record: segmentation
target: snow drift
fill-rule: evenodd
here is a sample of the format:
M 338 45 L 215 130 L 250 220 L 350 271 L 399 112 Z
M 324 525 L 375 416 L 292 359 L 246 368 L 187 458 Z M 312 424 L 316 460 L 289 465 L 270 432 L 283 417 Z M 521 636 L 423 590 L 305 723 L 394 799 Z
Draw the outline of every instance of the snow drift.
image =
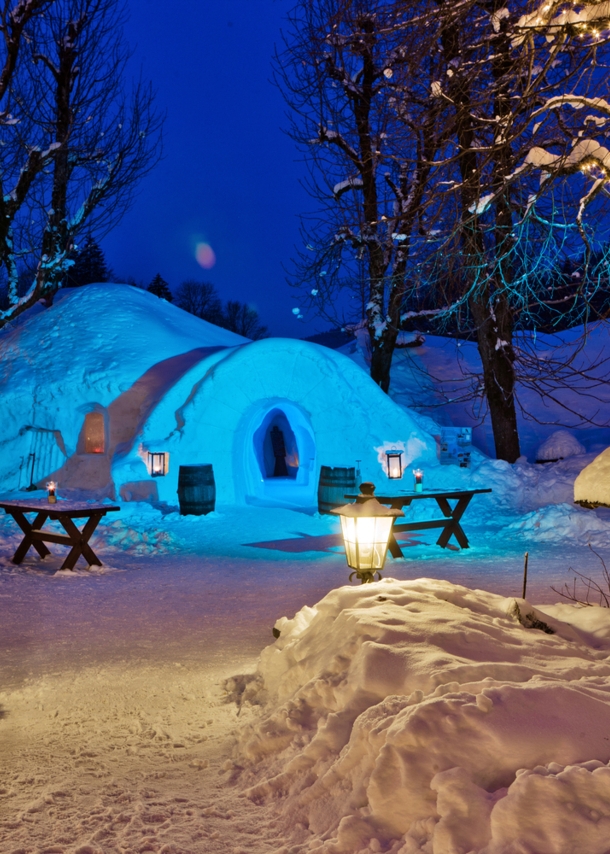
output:
M 505 854 L 514 852 L 606 854 L 610 831 L 610 612 L 596 607 L 548 606 L 536 609 L 528 603 L 431 579 L 404 582 L 389 580 L 365 587 L 335 589 L 312 608 L 305 607 L 293 618 L 278 621 L 281 637 L 260 656 L 257 682 L 248 684 L 244 696 L 265 703 L 260 721 L 243 731 L 237 753 L 250 799 L 262 803 L 282 797 L 282 813 L 297 842 L 308 844 L 308 850 L 330 854 L 387 851 L 397 854 Z
M 610 448 L 607 448 L 582 470 L 575 480 L 574 485 L 574 501 L 589 504 L 596 504 L 610 506 Z

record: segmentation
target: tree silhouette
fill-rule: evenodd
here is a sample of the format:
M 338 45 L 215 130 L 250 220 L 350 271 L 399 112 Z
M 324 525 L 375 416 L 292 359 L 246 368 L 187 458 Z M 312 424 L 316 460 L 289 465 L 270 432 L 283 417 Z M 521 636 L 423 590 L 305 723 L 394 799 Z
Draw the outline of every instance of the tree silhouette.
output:
M 194 280 L 187 280 L 182 282 L 177 291 L 175 304 L 180 308 L 202 319 L 215 324 L 222 325 L 222 304 L 214 285 L 208 282 L 201 282 Z
M 261 324 L 258 314 L 256 310 L 245 304 L 238 301 L 229 300 L 226 304 L 222 319 L 219 325 L 242 336 L 255 340 L 267 337 L 268 333 L 267 327 Z
M 169 302 L 173 302 L 173 296 L 167 282 L 163 279 L 158 272 L 147 287 L 148 291 L 156 296 Z
M 106 282 L 109 278 L 109 273 L 103 251 L 97 242 L 93 237 L 88 236 L 82 248 L 70 254 L 74 263 L 69 269 L 63 287 L 78 287 L 97 282 Z

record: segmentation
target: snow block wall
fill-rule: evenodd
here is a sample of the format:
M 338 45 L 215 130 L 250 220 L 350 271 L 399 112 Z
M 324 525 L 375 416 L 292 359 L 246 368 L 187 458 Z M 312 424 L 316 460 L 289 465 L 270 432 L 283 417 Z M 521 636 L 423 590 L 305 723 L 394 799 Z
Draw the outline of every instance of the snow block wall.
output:
M 409 413 L 389 399 L 360 367 L 344 356 L 316 344 L 290 339 L 269 339 L 253 342 L 200 320 L 144 291 L 121 285 L 93 285 L 60 294 L 56 304 L 0 336 L 5 355 L 0 386 L 2 401 L 0 453 L 0 489 L 18 489 L 53 477 L 61 488 L 87 490 L 92 496 L 163 501 L 176 505 L 179 466 L 213 464 L 218 504 L 256 504 L 305 508 L 315 508 L 320 466 L 360 466 L 363 478 L 385 485 L 382 447 L 404 447 L 403 464 L 436 464 L 436 441 L 419 427 Z M 280 430 L 285 449 L 285 475 L 274 476 L 271 430 Z M 165 453 L 166 475 L 152 478 L 148 453 Z M 46 445 L 57 444 L 53 454 L 41 451 L 32 461 L 32 437 L 44 433 Z M 94 412 L 103 435 L 92 450 L 89 434 Z

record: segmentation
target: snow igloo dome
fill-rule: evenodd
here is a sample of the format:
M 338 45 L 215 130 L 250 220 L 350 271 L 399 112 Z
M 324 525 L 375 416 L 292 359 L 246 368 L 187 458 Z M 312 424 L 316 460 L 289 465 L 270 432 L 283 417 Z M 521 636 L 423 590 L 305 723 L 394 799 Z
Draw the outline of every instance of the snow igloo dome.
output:
M 176 505 L 180 466 L 212 465 L 218 503 L 275 505 L 307 509 L 316 507 L 320 466 L 355 466 L 359 460 L 362 477 L 380 483 L 384 477 L 378 448 L 398 443 L 405 448 L 403 465 L 436 463 L 436 443 L 403 408 L 399 407 L 350 359 L 325 347 L 296 339 L 265 339 L 254 342 L 205 322 L 144 291 L 128 286 L 101 283 L 61 293 L 52 308 L 36 313 L 0 336 L 5 368 L 0 380 L 0 394 L 4 400 L 0 446 L 0 487 L 15 490 L 53 477 L 61 488 L 86 490 L 96 497 L 158 500 Z

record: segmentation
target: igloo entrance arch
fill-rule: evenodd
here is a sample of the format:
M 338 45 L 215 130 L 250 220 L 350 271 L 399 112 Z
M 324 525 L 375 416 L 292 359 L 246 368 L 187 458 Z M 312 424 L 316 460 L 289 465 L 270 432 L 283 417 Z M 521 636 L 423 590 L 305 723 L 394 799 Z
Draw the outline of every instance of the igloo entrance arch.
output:
M 244 463 L 245 499 L 248 503 L 291 507 L 314 508 L 317 500 L 316 463 L 316 447 L 314 434 L 309 418 L 302 408 L 291 402 L 282 400 L 258 405 L 250 414 L 244 429 L 237 432 L 236 439 L 240 444 Z

